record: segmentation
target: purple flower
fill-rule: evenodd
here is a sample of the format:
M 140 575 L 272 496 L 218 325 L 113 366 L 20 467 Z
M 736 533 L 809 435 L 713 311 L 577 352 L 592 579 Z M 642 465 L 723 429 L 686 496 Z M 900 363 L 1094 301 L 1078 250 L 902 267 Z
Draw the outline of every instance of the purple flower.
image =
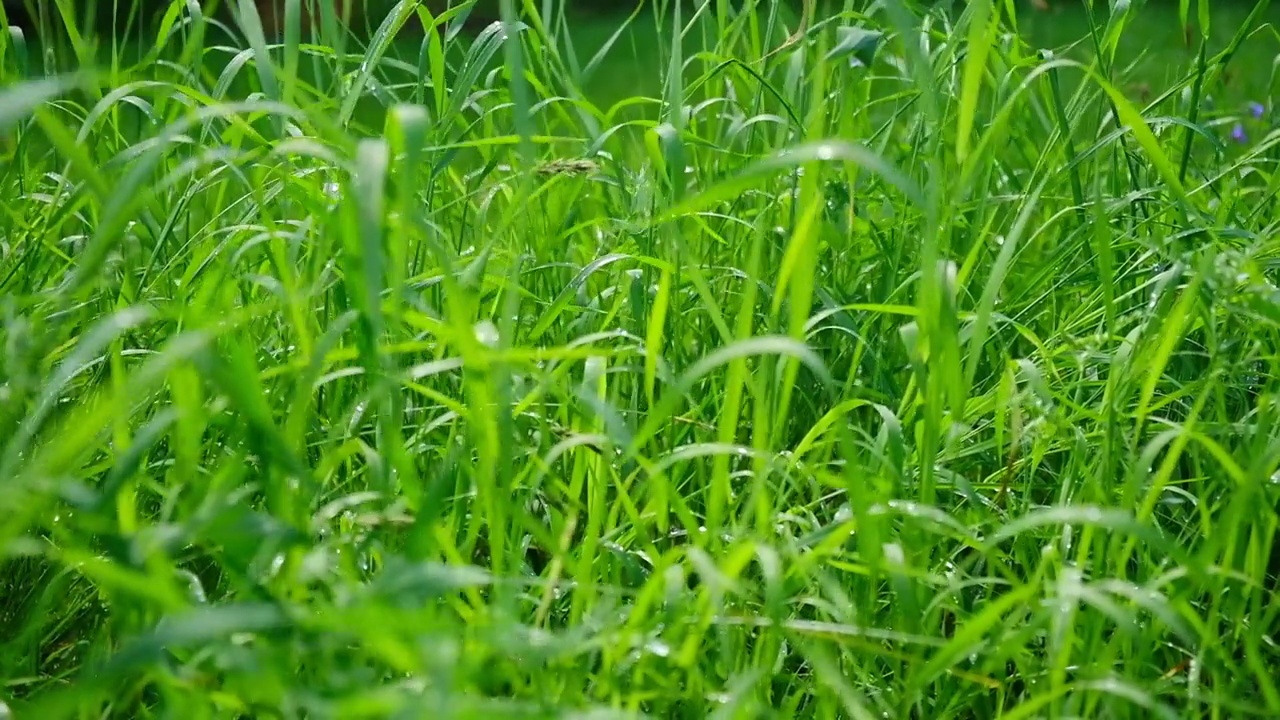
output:
M 1265 106 L 1260 103 L 1254 102 L 1250 102 L 1248 106 L 1250 115 L 1255 119 L 1261 119 L 1265 112 Z
M 1238 143 L 1243 143 L 1247 142 L 1247 136 L 1244 127 L 1241 123 L 1236 123 L 1233 127 L 1231 133 L 1231 138 Z

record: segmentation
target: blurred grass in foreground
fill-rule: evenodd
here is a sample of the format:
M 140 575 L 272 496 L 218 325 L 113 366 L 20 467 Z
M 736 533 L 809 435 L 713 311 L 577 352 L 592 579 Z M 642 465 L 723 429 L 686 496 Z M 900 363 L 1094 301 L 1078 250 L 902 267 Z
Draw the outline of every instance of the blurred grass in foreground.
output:
M 602 40 L 572 31 L 559 5 L 524 6 L 523 22 L 467 35 L 410 0 L 364 41 L 328 22 L 306 43 L 296 25 L 272 45 L 251 18 L 226 32 L 180 1 L 148 42 L 89 35 L 63 14 L 60 38 L 33 55 L 25 40 L 5 48 L 0 130 L 6 139 L 0 248 L 0 695 L 15 717 L 615 717 L 816 718 L 1277 717 L 1276 505 L 1280 498 L 1276 189 L 1269 6 L 1176 19 L 1195 28 L 1188 50 L 1164 50 L 1127 69 L 1142 38 L 1161 36 L 1151 8 L 1069 13 L 1039 51 L 1046 17 L 1021 15 L 1013 33 L 1003 3 L 847 5 L 829 12 L 797 45 L 775 54 L 795 16 L 772 3 L 657 5 Z M 416 43 L 395 39 L 413 14 L 429 29 Z

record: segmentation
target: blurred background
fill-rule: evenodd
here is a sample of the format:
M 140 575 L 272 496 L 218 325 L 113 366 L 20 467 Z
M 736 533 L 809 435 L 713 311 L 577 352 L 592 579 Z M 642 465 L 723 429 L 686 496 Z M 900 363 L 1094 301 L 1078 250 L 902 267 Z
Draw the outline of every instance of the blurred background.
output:
M 569 46 L 580 57 L 590 57 L 609 44 L 607 58 L 590 92 L 603 102 L 659 87 L 663 71 L 657 58 L 662 44 L 671 38 L 670 20 L 675 9 L 671 0 L 575 0 L 529 0 L 544 18 L 554 18 L 546 27 L 562 47 Z M 140 57 L 170 5 L 194 0 L 4 0 L 5 24 L 20 28 L 30 54 L 47 36 L 66 34 L 66 13 L 74 14 L 75 26 L 102 50 L 102 57 L 119 58 L 132 41 Z M 1176 81 L 1181 68 L 1175 67 L 1194 51 L 1186 38 L 1199 34 L 1181 26 L 1178 0 L 1142 0 L 1126 3 L 1144 32 L 1123 34 L 1119 55 L 1127 64 L 1122 68 L 1141 94 L 1153 92 Z M 1016 9 L 1017 32 L 1034 45 L 1071 53 L 1084 62 L 1090 58 L 1092 47 L 1079 41 L 1088 36 L 1091 11 L 1095 21 L 1104 22 L 1115 2 L 1071 0 L 1008 0 Z M 1257 73 L 1236 73 L 1243 94 L 1262 94 L 1269 75 L 1277 47 L 1274 23 L 1280 16 L 1280 7 L 1267 10 L 1266 24 L 1240 51 L 1247 56 L 1237 67 L 1252 67 Z M 1212 0 L 1210 38 L 1215 50 L 1224 47 L 1256 3 L 1243 0 Z M 397 0 L 356 0 L 350 9 L 353 42 L 368 38 Z M 859 14 L 874 14 L 877 3 L 864 0 L 817 0 L 814 23 L 847 24 Z M 686 0 L 681 11 L 689 29 L 684 35 L 687 53 L 709 45 L 709 13 L 698 13 L 698 3 Z M 474 35 L 499 16 L 497 0 L 479 0 L 471 8 L 461 31 Z M 205 0 L 200 7 L 232 36 L 239 34 L 233 0 Z M 393 52 L 415 57 L 420 44 L 421 31 L 413 22 L 399 33 Z M 779 10 L 789 31 L 799 26 L 801 0 L 784 0 Z M 256 0 L 270 34 L 273 8 L 279 13 L 285 0 Z M 425 5 L 438 15 L 459 2 L 432 0 Z M 932 4 L 961 6 L 954 0 L 941 0 Z M 1197 14 L 1197 2 L 1191 2 L 1191 17 Z M 628 79 L 624 87 L 616 81 L 621 75 Z
M 213 83 L 248 44 L 234 0 L 4 0 L 4 22 L 11 30 L 0 41 L 0 85 L 76 68 L 92 57 L 110 84 L 154 76 L 157 30 L 166 20 L 182 16 L 177 7 L 198 6 L 209 23 L 202 63 Z M 634 102 L 635 97 L 662 97 L 676 17 L 680 18 L 682 57 L 724 53 L 715 17 L 727 0 L 523 0 L 516 10 L 526 20 L 528 7 L 536 10 L 545 40 L 578 69 L 570 73 L 582 96 L 597 107 L 614 109 L 616 119 L 641 119 L 648 107 Z M 1188 2 L 1188 23 L 1181 22 L 1179 0 L 1137 0 L 1121 6 L 1134 17 L 1118 39 L 1111 79 L 1135 103 L 1157 111 L 1170 88 L 1181 87 L 1200 50 L 1199 0 Z M 1098 0 L 1007 0 L 1013 11 L 1006 26 L 1006 44 L 1013 33 L 1032 47 L 1090 64 L 1096 52 L 1091 27 L 1103 33 L 1116 3 Z M 1279 44 L 1275 29 L 1280 7 L 1272 4 L 1239 48 L 1230 66 L 1201 97 L 1199 115 L 1205 122 L 1229 124 L 1248 104 L 1271 96 Z M 449 16 L 444 55 L 454 68 L 467 56 L 474 40 L 499 17 L 499 0 L 480 0 L 466 5 L 454 0 L 427 0 L 428 17 Z M 883 0 L 815 0 L 809 36 L 831 39 L 850 27 L 884 31 Z M 348 21 L 340 50 L 356 63 L 397 0 L 357 1 L 349 7 L 334 6 L 347 13 Z M 1250 0 L 1214 0 L 1207 6 L 1207 58 L 1223 50 L 1258 5 Z M 779 47 L 801 24 L 803 0 L 753 5 L 763 47 Z M 399 29 L 382 58 L 406 66 L 417 66 L 426 51 L 419 15 Z M 375 92 L 358 98 L 351 128 L 363 134 L 377 134 L 384 125 L 388 103 Z M 917 3 L 929 7 L 931 42 L 940 47 L 964 6 L 956 0 Z M 281 40 L 284 0 L 255 0 L 269 43 Z M 243 97 L 259 90 L 251 73 L 231 73 L 228 91 Z M 871 74 L 869 86 L 872 98 L 898 91 L 897 79 Z M 481 62 L 486 83 L 498 82 L 504 53 L 497 52 Z M 319 65 L 302 64 L 299 77 L 322 87 L 334 87 L 319 77 Z M 686 88 L 687 103 L 714 96 L 718 88 Z M 318 12 L 321 0 L 301 0 L 304 7 Z M 306 27 L 320 27 L 317 19 L 303 19 Z

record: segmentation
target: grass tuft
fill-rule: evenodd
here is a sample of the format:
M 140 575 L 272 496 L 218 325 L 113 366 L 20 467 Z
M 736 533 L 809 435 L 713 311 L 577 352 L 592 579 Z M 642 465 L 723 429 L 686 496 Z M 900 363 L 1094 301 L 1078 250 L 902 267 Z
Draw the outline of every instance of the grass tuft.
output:
M 0 544 L 0 718 L 443 717 L 868 718 L 1279 717 L 1280 306 L 1274 13 L 1269 4 L 1054 3 L 1049 15 L 1006 3 L 805 3 L 808 10 L 765 1 L 647 4 L 609 18 L 560 3 L 373 3 L 357 17 L 311 0 L 288 0 L 265 22 L 256 4 L 33 1 L 5 7 L 0 52 Z

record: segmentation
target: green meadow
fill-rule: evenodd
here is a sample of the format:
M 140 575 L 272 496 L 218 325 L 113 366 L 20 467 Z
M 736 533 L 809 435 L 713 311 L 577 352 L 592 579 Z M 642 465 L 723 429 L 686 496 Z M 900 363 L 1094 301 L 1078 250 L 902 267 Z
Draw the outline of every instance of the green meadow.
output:
M 396 2 L 382 24 L 346 28 L 325 10 L 305 29 L 291 0 L 281 36 L 267 36 L 248 0 L 238 20 L 175 0 L 153 22 L 103 29 L 67 0 L 32 0 L 43 24 L 0 40 L 0 718 L 421 718 L 958 719 L 1280 717 L 1280 287 L 1275 69 L 1280 43 L 1270 2 L 1054 2 L 1047 12 L 1010 2 L 824 1 L 803 25 L 801 7 L 762 0 L 649 3 L 586 15 L 555 0 L 500 5 L 507 22 L 463 29 L 464 4 L 435 16 L 417 0 Z

